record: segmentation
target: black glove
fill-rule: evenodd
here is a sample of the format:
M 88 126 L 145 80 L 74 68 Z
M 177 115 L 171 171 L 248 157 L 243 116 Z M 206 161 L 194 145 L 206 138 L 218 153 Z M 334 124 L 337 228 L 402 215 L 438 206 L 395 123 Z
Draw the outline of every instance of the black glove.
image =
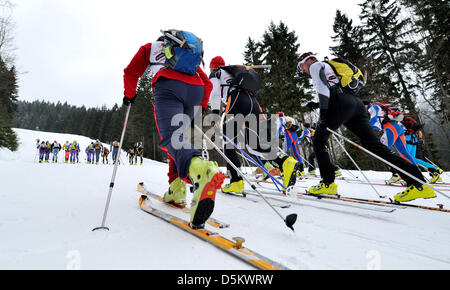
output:
M 319 103 L 317 102 L 311 102 L 313 101 L 309 102 L 305 105 L 311 110 L 314 110 L 319 108 Z
M 136 99 L 136 94 L 133 98 L 129 98 L 125 97 L 123 99 L 123 105 L 128 106 L 129 106 L 129 105 L 134 103 Z
M 206 110 L 203 106 L 202 109 L 202 119 L 204 119 L 207 114 L 207 108 Z

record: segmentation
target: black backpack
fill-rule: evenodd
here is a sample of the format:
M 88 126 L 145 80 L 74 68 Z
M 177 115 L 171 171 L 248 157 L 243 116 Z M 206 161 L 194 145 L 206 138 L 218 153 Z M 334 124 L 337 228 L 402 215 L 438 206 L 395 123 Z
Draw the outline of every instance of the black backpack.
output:
M 233 88 L 244 91 L 246 93 L 254 97 L 261 88 L 261 80 L 259 74 L 251 67 L 243 65 L 231 65 L 229 66 L 225 66 L 219 67 L 224 70 L 231 75 L 233 79 L 229 85 L 229 89 Z

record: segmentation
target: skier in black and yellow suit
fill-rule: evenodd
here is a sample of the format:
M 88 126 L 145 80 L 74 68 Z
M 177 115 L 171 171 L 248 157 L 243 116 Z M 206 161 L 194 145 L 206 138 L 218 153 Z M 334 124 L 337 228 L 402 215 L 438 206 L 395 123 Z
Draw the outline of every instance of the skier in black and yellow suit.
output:
M 137 161 L 139 155 L 140 158 L 140 163 L 142 166 L 143 162 L 143 145 L 142 141 L 138 142 L 137 142 L 134 149 L 135 149 L 135 165 L 137 165 Z

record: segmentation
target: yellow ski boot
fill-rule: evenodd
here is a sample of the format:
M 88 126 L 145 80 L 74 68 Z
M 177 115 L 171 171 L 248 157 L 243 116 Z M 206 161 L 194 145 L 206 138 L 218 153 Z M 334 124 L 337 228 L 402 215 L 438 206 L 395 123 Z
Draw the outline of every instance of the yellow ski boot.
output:
M 182 181 L 178 176 L 171 184 L 170 182 L 169 190 L 164 194 L 163 198 L 164 202 L 172 204 L 178 207 L 185 207 L 186 205 L 186 185 L 184 181 Z
M 392 184 L 393 184 L 401 180 L 402 179 L 399 174 L 395 173 L 396 174 L 393 174 L 391 178 L 388 180 L 384 182 L 389 185 Z
M 222 192 L 227 193 L 233 193 L 242 194 L 244 191 L 244 181 L 242 180 L 238 180 L 240 181 L 233 182 L 229 184 L 224 185 L 222 188 Z
M 423 198 L 425 199 L 437 197 L 433 189 L 427 186 L 419 186 L 417 187 L 413 185 L 411 185 L 404 191 L 399 193 L 394 196 L 394 200 L 398 202 L 406 202 L 414 200 L 418 198 Z M 433 186 L 431 185 L 427 183 L 428 185 Z
M 220 172 L 217 162 L 207 161 L 196 156 L 192 158 L 189 167 L 189 177 L 192 181 L 194 192 L 191 205 L 191 216 L 190 223 L 192 228 L 196 229 L 203 228 L 206 221 L 209 218 L 213 211 L 214 207 L 216 191 L 221 188 L 221 187 L 226 175 Z
M 273 176 L 276 172 L 275 168 L 270 162 L 266 162 L 264 165 L 264 166 L 267 171 L 268 172 Z M 269 177 L 270 176 L 263 171 L 263 180 L 267 180 Z
M 283 163 L 282 166 L 283 180 L 283 184 L 286 188 L 290 186 L 295 185 L 296 181 L 296 173 L 300 168 L 298 161 L 296 160 L 292 157 L 288 157 Z
M 431 178 L 432 176 L 431 183 L 433 183 L 442 182 L 442 178 L 441 174 L 443 173 L 443 170 L 439 168 L 437 168 L 434 172 L 430 172 Z
M 323 182 L 320 182 L 318 185 L 310 187 L 307 191 L 311 194 L 321 195 L 319 194 L 336 195 L 337 193 L 337 184 L 333 182 L 334 183 L 328 184 L 328 185 Z

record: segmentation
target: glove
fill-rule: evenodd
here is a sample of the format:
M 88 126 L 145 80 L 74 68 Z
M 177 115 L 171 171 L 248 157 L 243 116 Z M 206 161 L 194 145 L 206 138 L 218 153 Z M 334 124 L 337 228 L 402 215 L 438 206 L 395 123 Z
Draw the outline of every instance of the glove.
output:
M 207 109 L 203 107 L 202 108 L 202 119 L 204 119 L 207 113 Z
M 317 102 L 311 102 L 313 101 L 309 102 L 306 104 L 306 108 L 307 106 L 310 110 L 314 110 L 319 108 L 319 103 Z
M 128 106 L 129 106 L 129 105 L 134 103 L 136 99 L 136 95 L 132 98 L 127 98 L 126 95 L 123 99 L 123 105 Z

